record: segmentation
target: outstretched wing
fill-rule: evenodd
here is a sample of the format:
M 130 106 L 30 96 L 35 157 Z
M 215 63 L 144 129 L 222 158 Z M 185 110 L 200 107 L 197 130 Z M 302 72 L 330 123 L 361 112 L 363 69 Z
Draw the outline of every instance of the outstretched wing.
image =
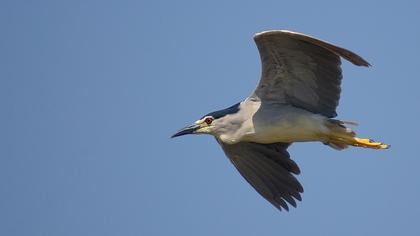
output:
M 253 186 L 256 191 L 277 208 L 281 210 L 282 208 L 288 210 L 289 208 L 286 202 L 295 207 L 296 203 L 295 199 L 301 201 L 301 197 L 300 193 L 303 193 L 303 188 L 293 174 L 300 174 L 299 168 L 295 162 L 291 160 L 289 154 L 286 149 L 290 144 L 286 143 L 264 144 L 245 142 L 241 142 L 230 145 L 219 141 L 226 155 L 244 178 Z
M 260 81 L 253 95 L 259 98 L 263 102 L 286 103 L 316 113 L 329 117 L 335 117 L 341 91 L 340 87 L 342 76 L 340 56 L 359 66 L 370 66 L 370 64 L 361 57 L 350 51 L 303 34 L 284 30 L 276 30 L 274 31 L 268 31 L 256 34 L 254 38 L 260 54 L 262 66 L 262 73 Z

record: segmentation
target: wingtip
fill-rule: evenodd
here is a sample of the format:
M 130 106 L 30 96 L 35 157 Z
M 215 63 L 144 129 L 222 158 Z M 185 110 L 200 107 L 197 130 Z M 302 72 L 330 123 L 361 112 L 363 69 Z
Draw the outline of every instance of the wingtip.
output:
M 359 56 L 360 57 L 360 61 L 359 59 L 358 63 L 354 63 L 352 60 L 351 63 L 352 61 L 355 65 L 360 66 L 368 67 L 372 67 L 372 65 L 368 62 Z
M 358 66 L 371 67 L 372 65 L 360 56 L 353 52 L 344 48 L 342 48 L 326 41 L 317 38 L 313 36 L 293 31 L 285 29 L 278 30 L 270 30 L 259 32 L 254 34 L 254 39 L 257 43 L 263 37 L 275 35 L 287 35 L 296 39 L 306 41 L 317 45 L 323 47 L 328 50 L 349 61 L 355 65 Z

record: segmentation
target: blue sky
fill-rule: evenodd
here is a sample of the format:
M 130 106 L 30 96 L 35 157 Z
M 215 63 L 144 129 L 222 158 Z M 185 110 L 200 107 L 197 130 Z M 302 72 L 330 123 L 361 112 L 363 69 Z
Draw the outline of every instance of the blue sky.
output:
M 420 44 L 420 4 L 415 1 L 345 1 L 10 1 L 0 2 L 0 108 L 0 235 L 294 235 L 420 235 L 418 224 L 420 191 L 420 161 L 417 149 L 419 145 L 420 81 L 418 77 Z M 357 121 L 360 125 L 356 129 L 360 136 L 373 138 L 392 144 L 391 150 L 379 151 L 353 148 L 338 152 L 318 143 L 302 143 L 293 145 L 289 150 L 303 172 L 298 178 L 305 188 L 302 202 L 288 213 L 279 212 L 255 192 L 242 178 L 224 155 L 214 139 L 209 136 L 196 136 L 168 139 L 173 132 L 209 112 L 229 106 L 245 98 L 255 88 L 260 72 L 259 56 L 252 39 L 254 33 L 271 29 L 287 29 L 307 33 L 357 52 L 372 64 L 372 68 L 360 68 L 343 62 L 344 80 L 338 118 Z

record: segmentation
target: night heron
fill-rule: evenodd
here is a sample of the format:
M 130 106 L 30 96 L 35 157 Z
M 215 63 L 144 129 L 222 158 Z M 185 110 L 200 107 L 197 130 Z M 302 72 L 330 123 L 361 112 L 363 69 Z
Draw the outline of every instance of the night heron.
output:
M 277 208 L 288 210 L 288 203 L 296 208 L 296 200 L 301 200 L 302 186 L 294 176 L 299 174 L 300 170 L 296 163 L 290 158 L 287 148 L 294 142 L 319 141 L 339 151 L 350 146 L 378 149 L 387 149 L 388 145 L 368 139 L 356 137 L 354 132 L 345 126 L 348 122 L 334 119 L 341 91 L 340 87 L 342 76 L 340 56 L 358 66 L 371 66 L 367 61 L 350 51 L 304 34 L 283 30 L 275 30 L 258 33 L 254 36 L 260 55 L 262 67 L 262 76 L 254 92 L 244 100 L 228 108 L 210 113 L 202 117 L 193 124 L 182 129 L 171 137 L 189 134 L 210 134 L 214 136 L 230 160 L 240 173 L 255 189 L 261 195 Z

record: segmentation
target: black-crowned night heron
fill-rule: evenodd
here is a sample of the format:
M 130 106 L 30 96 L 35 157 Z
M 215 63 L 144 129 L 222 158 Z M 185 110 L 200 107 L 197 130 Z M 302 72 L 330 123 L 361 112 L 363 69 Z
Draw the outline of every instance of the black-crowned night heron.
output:
M 283 30 L 274 30 L 256 34 L 254 38 L 260 54 L 262 66 L 262 74 L 258 85 L 254 92 L 246 99 L 226 109 L 210 113 L 204 116 L 191 125 L 182 129 L 171 137 L 175 137 L 187 134 L 210 134 L 214 136 L 230 160 L 240 173 L 262 196 L 279 209 L 288 209 L 288 203 L 296 208 L 296 200 L 300 201 L 303 188 L 294 175 L 300 174 L 300 170 L 296 163 L 291 159 L 287 150 L 291 143 L 296 142 L 319 141 L 337 150 L 346 149 L 348 145 L 367 148 L 382 149 L 389 148 L 386 144 L 362 138 L 357 138 L 352 130 L 346 127 L 347 122 L 334 119 L 341 91 L 340 86 L 342 77 L 340 56 L 358 66 L 371 66 L 367 61 L 350 51 L 304 34 Z

